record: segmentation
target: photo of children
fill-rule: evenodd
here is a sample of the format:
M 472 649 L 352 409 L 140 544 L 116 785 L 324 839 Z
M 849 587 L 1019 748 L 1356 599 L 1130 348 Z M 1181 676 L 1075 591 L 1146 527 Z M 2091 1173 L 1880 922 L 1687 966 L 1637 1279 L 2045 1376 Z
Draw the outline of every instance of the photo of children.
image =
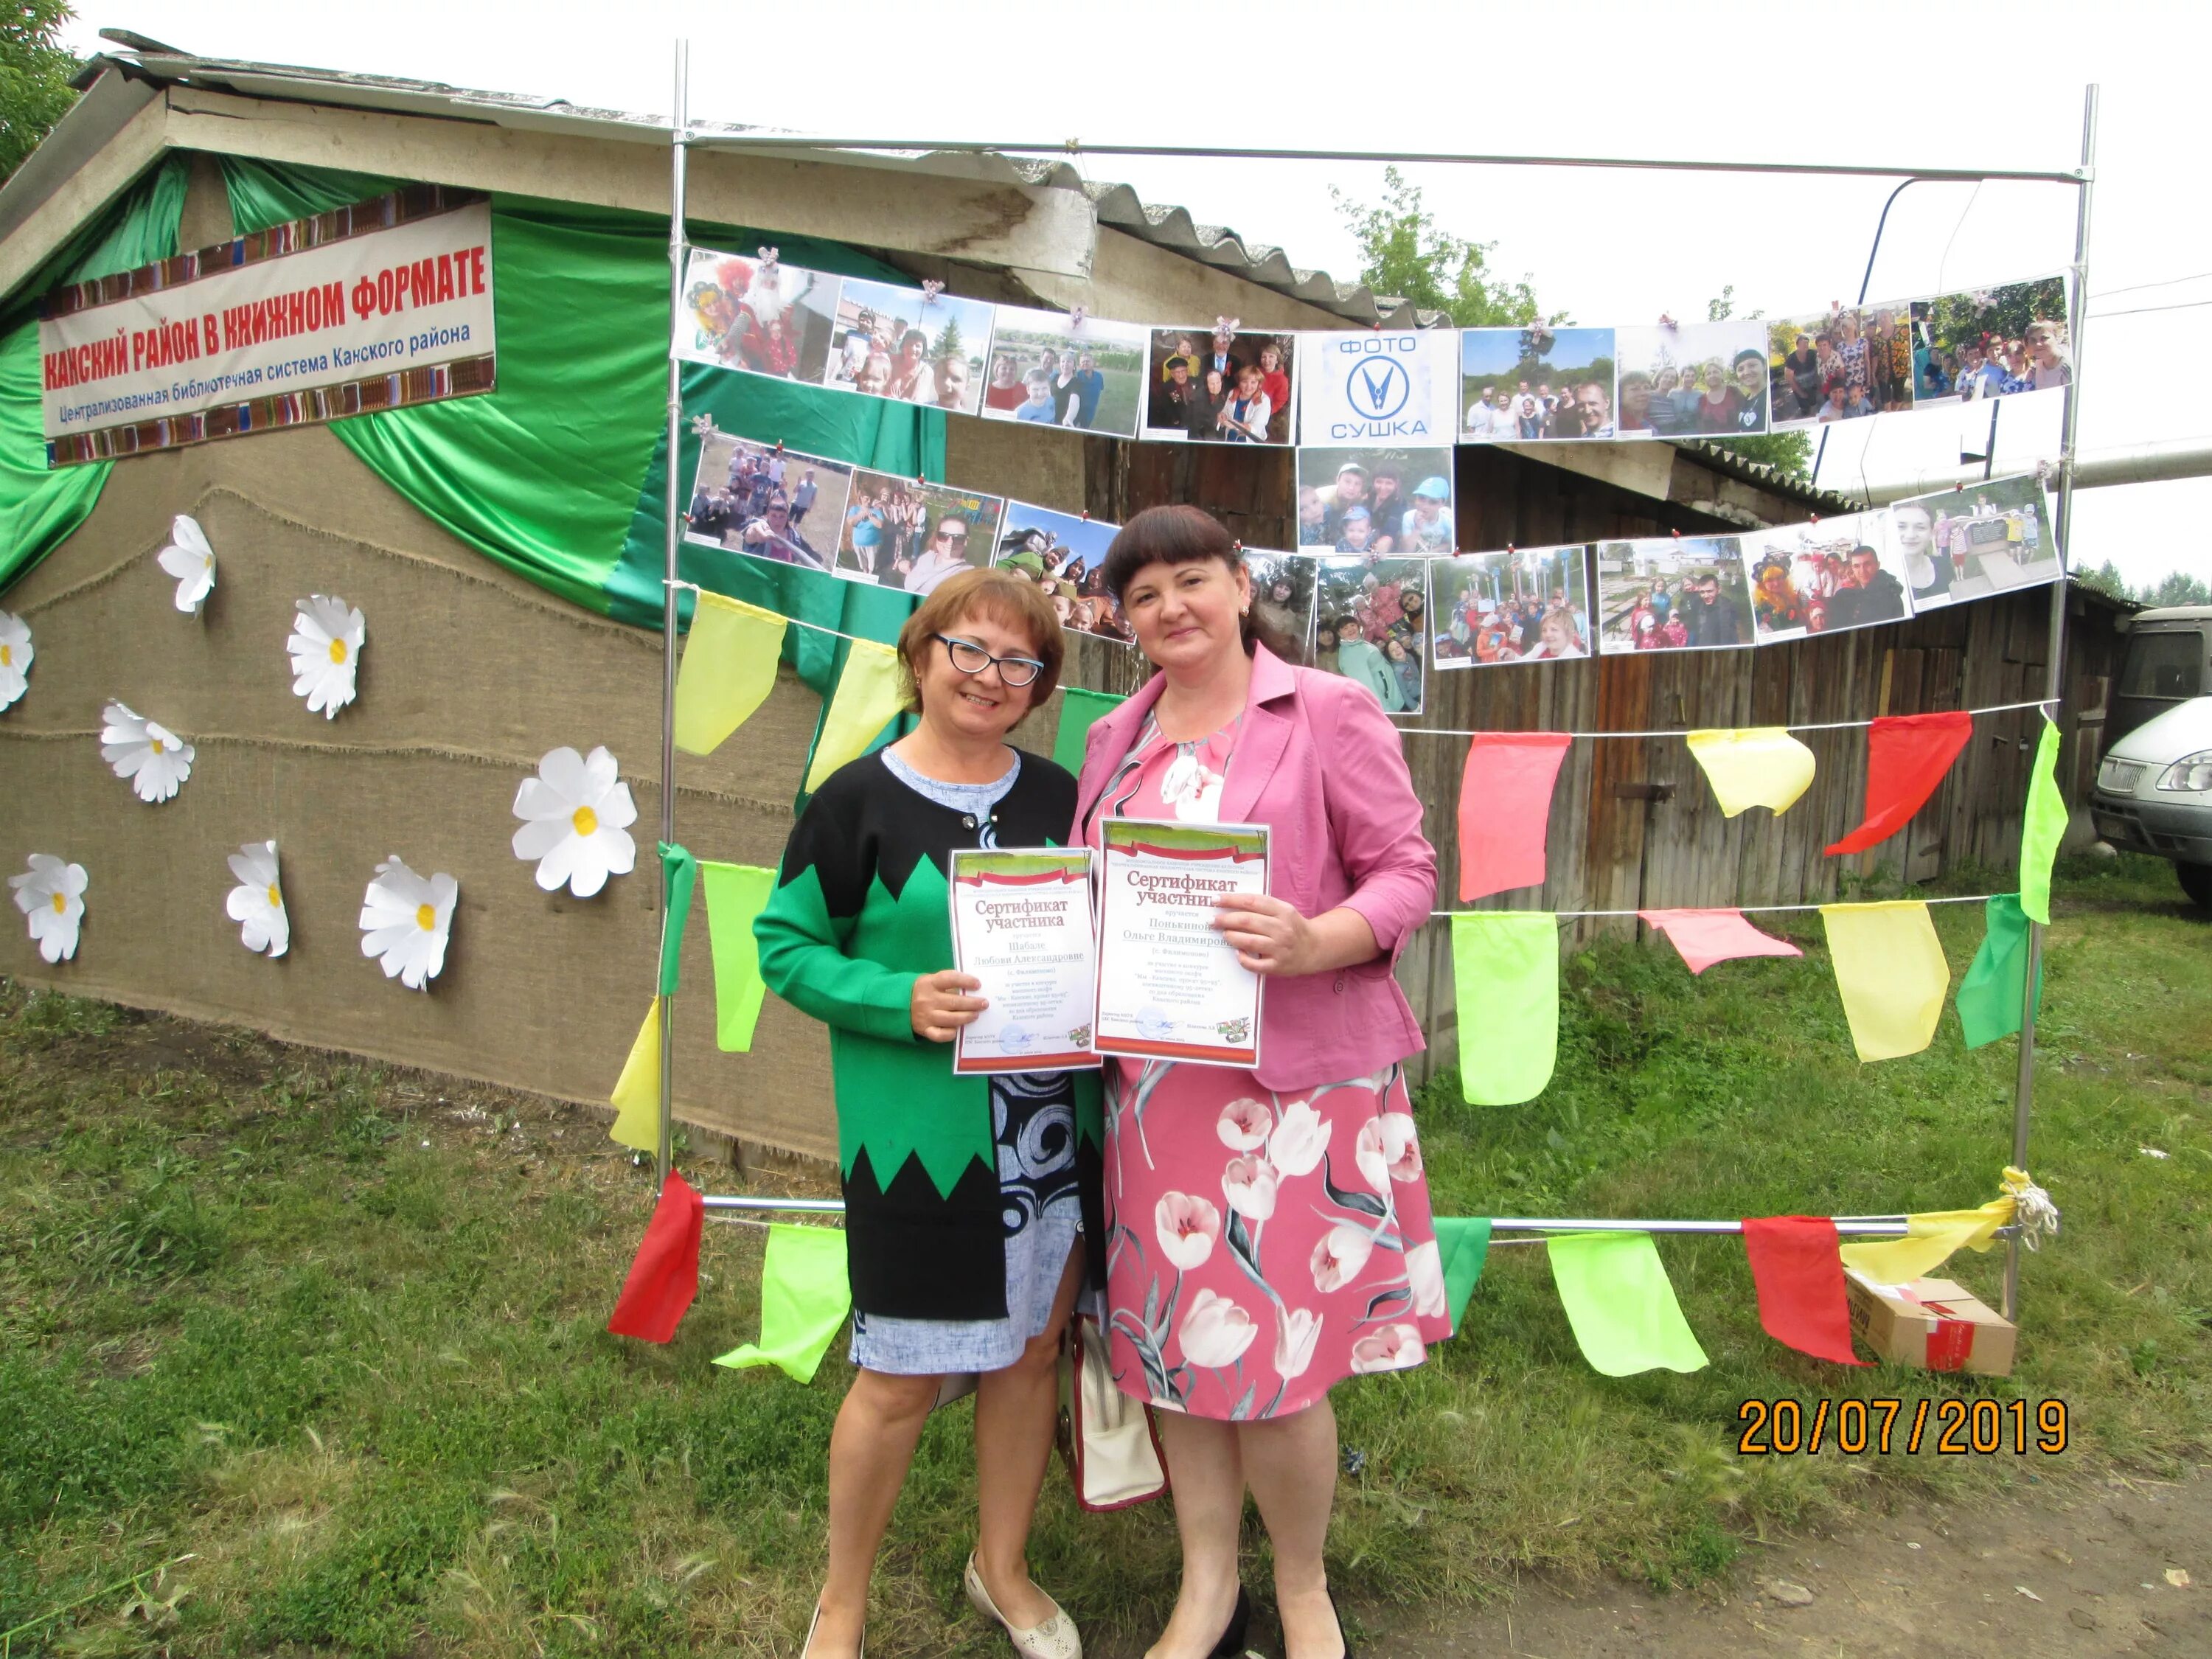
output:
M 2064 278 L 2053 277 L 1913 301 L 1910 306 L 1916 402 L 1950 400 L 1968 401 L 2062 386 L 2071 383 L 2070 346 Z
M 1147 380 L 1148 394 L 1142 437 L 1153 441 L 1288 444 L 1291 440 L 1296 374 L 1293 336 L 1288 333 L 1237 330 L 1231 319 L 1230 326 L 1153 329 L 1150 335 Z
M 1612 438 L 1614 434 L 1615 337 L 1613 330 L 1537 324 L 1523 328 L 1479 328 L 1461 331 L 1461 434 L 1463 441 L 1530 441 Z
M 1738 537 L 1728 536 L 1604 542 L 1598 544 L 1596 560 L 1601 656 L 1652 650 L 1708 649 L 1747 647 L 1752 643 L 1751 608 Z
M 1316 556 L 1247 548 L 1242 556 L 1251 580 L 1252 614 L 1262 640 L 1278 657 L 1293 665 L 1311 665 L 1312 629 L 1320 562 Z
M 841 278 L 836 276 L 696 248 L 690 253 L 684 287 L 688 313 L 678 325 L 677 356 L 777 377 L 819 382 L 827 362 Z
M 1431 568 L 1431 599 L 1434 607 L 1433 661 L 1438 670 L 1589 657 L 1594 651 L 1586 574 L 1587 547 L 1578 544 L 1468 554 L 1435 562 Z
M 1312 666 L 1358 681 L 1374 692 L 1387 714 L 1419 714 L 1424 708 L 1429 559 L 1338 554 L 1318 559 Z
M 853 472 L 847 464 L 785 451 L 715 431 L 702 441 L 688 511 L 685 540 L 817 569 L 830 568 Z
M 1800 429 L 1830 422 L 1911 408 L 1913 400 L 1911 337 L 1909 307 L 1900 302 L 1867 307 L 1839 308 L 1826 314 L 1780 319 L 1767 325 L 1771 417 L 1775 430 Z
M 988 375 L 979 411 L 987 418 L 1010 420 L 1129 438 L 1134 437 L 1146 385 L 1148 335 L 1143 325 L 1085 319 L 1079 324 L 1067 313 L 996 306 Z
M 1618 355 L 1617 434 L 1623 437 L 1743 436 L 1768 430 L 1768 324 L 1745 319 L 1711 323 L 1616 329 Z
M 1297 538 L 1301 549 L 1323 549 L 1348 553 L 1443 555 L 1455 550 L 1452 451 L 1449 448 L 1301 448 L 1297 454 Z
M 973 415 L 981 397 L 983 362 L 992 329 L 994 307 L 988 302 L 940 293 L 932 297 L 918 290 L 860 278 L 844 277 L 836 309 L 831 350 L 821 380 L 825 386 Z
M 1120 526 L 1016 501 L 1008 502 L 993 563 L 1033 579 L 1045 592 L 1065 629 L 1127 643 L 1133 638 L 1111 596 L 1106 592 L 1103 580 L 1104 556 Z
M 855 469 L 836 544 L 836 568 L 839 574 L 925 596 L 957 570 L 990 564 L 1006 505 L 1002 498 L 862 469 Z
M 1751 586 L 1754 643 L 1761 645 L 1905 619 L 1911 612 L 1899 557 L 1887 548 L 1886 514 L 1876 511 L 1747 533 L 1739 538 Z
M 1916 612 L 1984 596 L 2008 588 L 2049 583 L 2060 576 L 2061 559 L 2040 481 L 2032 474 L 1898 501 L 1887 510 L 1888 537 Z

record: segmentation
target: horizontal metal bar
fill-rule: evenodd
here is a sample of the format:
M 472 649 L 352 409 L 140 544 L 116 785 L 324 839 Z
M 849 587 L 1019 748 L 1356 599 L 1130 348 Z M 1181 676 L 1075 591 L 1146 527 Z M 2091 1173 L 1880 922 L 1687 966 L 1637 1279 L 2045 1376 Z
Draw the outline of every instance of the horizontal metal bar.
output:
M 705 1209 L 714 1211 L 842 1214 L 845 1209 L 843 1201 L 836 1200 L 738 1195 L 707 1195 L 702 1200 Z

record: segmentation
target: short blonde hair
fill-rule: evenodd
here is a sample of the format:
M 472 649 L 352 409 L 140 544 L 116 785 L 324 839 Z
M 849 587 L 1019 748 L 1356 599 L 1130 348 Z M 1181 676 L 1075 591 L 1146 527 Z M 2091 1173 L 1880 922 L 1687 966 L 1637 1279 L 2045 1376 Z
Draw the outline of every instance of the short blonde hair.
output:
M 920 605 L 903 624 L 898 640 L 904 706 L 909 713 L 920 713 L 921 704 L 917 665 L 936 643 L 936 635 L 953 630 L 963 617 L 974 613 L 1029 635 L 1032 653 L 1044 667 L 1026 689 L 1030 699 L 1024 717 L 1044 702 L 1056 688 L 1066 651 L 1061 624 L 1040 586 L 1013 570 L 993 568 L 959 571 L 940 583 Z

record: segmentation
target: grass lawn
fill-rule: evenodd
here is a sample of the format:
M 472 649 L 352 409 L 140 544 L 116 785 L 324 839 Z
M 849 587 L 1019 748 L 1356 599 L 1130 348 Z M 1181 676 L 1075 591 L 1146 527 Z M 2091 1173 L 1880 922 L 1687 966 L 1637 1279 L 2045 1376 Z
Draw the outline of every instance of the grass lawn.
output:
M 646 1216 L 648 1184 L 589 1113 L 0 984 L 0 1632 L 88 1596 L 13 1652 L 586 1655 L 794 1652 L 819 1571 L 824 1449 L 846 1370 L 830 1362 L 811 1388 L 707 1363 L 756 1331 L 761 1231 L 711 1226 L 701 1302 L 665 1350 L 610 1338 L 601 1327 Z M 1340 1390 L 1344 1445 L 1363 1457 L 1340 1493 L 1332 1565 L 1349 1599 L 1373 1603 L 1492 1595 L 1519 1571 L 1619 1571 L 1666 1589 L 1709 1578 L 1751 1537 L 1848 1521 L 1908 1492 L 2034 1500 L 2085 1471 L 2167 1472 L 2206 1455 L 2212 1398 L 2212 922 L 2185 904 L 2164 865 L 2129 861 L 2068 868 L 2051 938 L 2033 1170 L 2066 1212 L 2063 1236 L 2025 1263 L 2022 1360 L 2004 1382 L 1823 1366 L 1764 1338 L 1737 1243 L 1665 1238 L 1659 1246 L 1711 1368 L 1608 1381 L 1581 1362 L 1538 1248 L 1497 1248 L 1462 1335 L 1418 1372 Z M 1668 949 L 1607 945 L 1567 965 L 1559 1078 L 1531 1107 L 1474 1109 L 1443 1079 L 1423 1103 L 1427 1166 L 1441 1213 L 1714 1215 L 1960 1207 L 1992 1196 L 2009 1141 L 2014 1043 L 1963 1053 L 1954 1015 L 1925 1054 L 1863 1068 L 1854 1060 L 1815 924 L 1797 929 L 1806 960 L 1735 962 L 1693 980 Z M 1736 1407 L 1747 1397 L 1986 1395 L 2069 1402 L 2072 1443 L 2060 1457 L 1738 1456 Z M 1000 1653 L 957 1589 L 972 1526 L 965 1404 L 933 1421 L 878 1573 L 872 1651 Z M 1103 1657 L 1141 1652 L 1172 1591 L 1174 1549 L 1164 1510 L 1079 1516 L 1054 1466 L 1032 1559 Z M 1956 978 L 1979 939 L 1978 906 L 1936 911 Z M 1954 1261 L 1954 1274 L 1995 1303 L 2002 1254 Z M 137 1591 L 109 1587 L 186 1555 Z

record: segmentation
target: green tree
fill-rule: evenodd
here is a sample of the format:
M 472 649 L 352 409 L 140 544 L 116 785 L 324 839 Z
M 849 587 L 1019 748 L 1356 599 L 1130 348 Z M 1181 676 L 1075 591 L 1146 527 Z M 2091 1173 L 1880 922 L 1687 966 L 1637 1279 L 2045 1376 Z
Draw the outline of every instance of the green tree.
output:
M 957 319 L 948 319 L 938 342 L 937 355 L 939 360 L 962 356 L 964 343 Z
M 1795 477 L 1808 478 L 1813 453 L 1811 437 L 1801 431 L 1714 441 L 1716 446 L 1747 460 L 1768 465 Z M 1724 286 L 1720 295 L 1708 301 L 1708 321 L 1717 322 L 1730 319 L 1734 311 L 1733 284 Z M 1747 320 L 1761 319 L 1763 311 L 1748 313 Z
M 2212 586 L 2203 578 L 2176 569 L 2154 586 L 2145 586 L 2136 596 L 2148 605 L 2160 606 L 2199 605 L 2212 605 Z
M 2083 568 L 2074 571 L 2074 580 L 2080 585 L 2104 593 L 2110 597 L 2124 600 L 2133 599 L 2136 596 L 2118 569 L 2109 559 L 2094 569 Z
M 77 95 L 69 83 L 80 67 L 76 58 L 57 42 L 61 26 L 75 15 L 64 0 L 15 0 L 0 9 L 0 180 L 11 175 L 71 105 Z
M 1424 204 L 1423 191 L 1393 167 L 1385 167 L 1382 204 L 1376 206 L 1353 199 L 1333 185 L 1329 194 L 1361 250 L 1360 279 L 1377 295 L 1406 298 L 1419 309 L 1443 312 L 1461 327 L 1523 326 L 1539 321 L 1567 322 L 1565 313 L 1543 318 L 1528 276 L 1510 283 L 1491 275 L 1488 259 L 1497 243 L 1477 243 L 1441 230 Z

